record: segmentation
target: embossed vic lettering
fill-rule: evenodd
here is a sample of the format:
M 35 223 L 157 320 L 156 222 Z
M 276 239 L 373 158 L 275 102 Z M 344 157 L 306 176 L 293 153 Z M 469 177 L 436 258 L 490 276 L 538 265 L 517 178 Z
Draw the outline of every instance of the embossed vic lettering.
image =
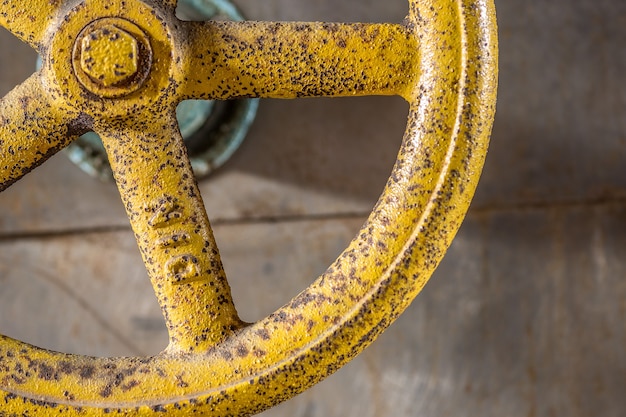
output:
M 182 218 L 182 209 L 173 197 L 166 197 L 161 199 L 154 205 L 155 208 L 153 216 L 149 219 L 148 224 L 154 228 L 160 228 L 168 226 L 168 225 L 180 222 Z
M 183 215 L 184 211 L 177 199 L 170 196 L 165 196 L 153 203 L 148 211 L 153 213 L 148 223 L 155 230 L 161 230 L 163 234 L 155 241 L 156 248 L 164 249 L 166 254 L 169 254 L 169 250 L 184 247 L 190 245 L 192 240 L 192 235 L 184 230 L 184 225 L 179 224 L 184 221 Z M 164 269 L 164 274 L 168 280 L 174 284 L 182 284 L 202 280 L 200 264 L 199 259 L 190 253 L 176 254 L 172 254 L 165 264 Z
M 176 284 L 182 284 L 197 281 L 201 279 L 199 264 L 198 259 L 192 255 L 188 254 L 184 254 L 173 258 L 168 261 L 166 265 L 166 269 L 169 279 Z
M 182 246 L 189 244 L 191 240 L 191 236 L 187 233 L 180 231 L 182 232 L 176 232 L 171 235 L 164 236 L 157 241 L 157 245 L 163 248 L 174 248 Z

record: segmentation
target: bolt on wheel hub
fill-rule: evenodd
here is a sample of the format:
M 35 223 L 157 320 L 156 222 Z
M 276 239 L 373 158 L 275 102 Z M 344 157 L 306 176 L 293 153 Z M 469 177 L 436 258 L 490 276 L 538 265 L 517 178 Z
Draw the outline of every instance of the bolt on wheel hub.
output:
M 122 97 L 138 90 L 143 84 L 150 70 L 152 62 L 152 51 L 149 40 L 140 28 L 128 20 L 117 18 L 104 18 L 93 22 L 83 29 L 74 45 L 73 56 L 73 70 L 81 85 L 92 93 L 102 97 L 111 98 Z
M 141 53 L 141 44 L 133 34 L 143 32 L 138 28 L 130 34 L 117 19 L 107 18 L 88 25 L 81 33 L 83 37 L 76 40 L 73 68 L 82 86 L 91 92 L 102 97 L 119 98 L 140 88 L 146 78 L 135 80 L 141 64 L 146 76 L 150 70 L 151 60 L 140 61 L 140 54 L 129 56 L 136 50 Z M 196 178 L 204 178 L 226 163 L 241 145 L 255 119 L 259 103 L 259 99 L 246 98 L 227 101 L 201 100 L 185 100 L 177 107 L 177 117 Z M 113 181 L 113 174 L 101 139 L 95 132 L 89 132 L 74 141 L 64 150 L 69 159 L 84 172 L 103 181 Z M 177 13 L 185 20 L 195 20 L 222 19 L 243 22 L 244 16 L 229 0 L 179 0 Z M 96 68 L 94 55 L 104 57 Z M 144 46 L 152 55 L 149 42 L 145 42 Z M 38 58 L 37 69 L 41 69 L 42 61 Z M 93 51 L 93 42 L 99 51 Z M 124 46 L 116 42 L 128 42 Z M 124 20 L 124 25 L 131 22 Z M 113 53 L 107 58 L 106 53 Z M 94 74 L 97 69 L 100 73 Z

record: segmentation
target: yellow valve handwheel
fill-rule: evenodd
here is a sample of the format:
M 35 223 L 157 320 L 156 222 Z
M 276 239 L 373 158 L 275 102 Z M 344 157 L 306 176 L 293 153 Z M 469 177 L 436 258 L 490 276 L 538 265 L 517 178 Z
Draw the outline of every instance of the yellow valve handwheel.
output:
M 495 11 L 491 0 L 409 0 L 409 15 L 403 24 L 285 23 L 243 22 L 183 22 L 175 18 L 176 0 L 1 0 L 0 24 L 34 47 L 43 57 L 43 68 L 0 100 L 0 189 L 4 189 L 80 135 L 93 129 L 102 139 L 145 264 L 166 321 L 170 344 L 160 355 L 144 358 L 98 358 L 51 352 L 0 335 L 0 416 L 205 415 L 229 416 L 254 414 L 297 394 L 338 369 L 365 348 L 410 304 L 440 261 L 466 213 L 482 168 L 495 109 L 497 50 Z M 370 95 L 402 95 L 410 104 L 409 122 L 399 155 L 384 192 L 360 233 L 320 278 L 278 311 L 253 325 L 242 322 L 237 315 L 209 223 L 176 122 L 175 107 L 182 100 L 191 98 L 216 99 L 251 97 L 357 96 Z

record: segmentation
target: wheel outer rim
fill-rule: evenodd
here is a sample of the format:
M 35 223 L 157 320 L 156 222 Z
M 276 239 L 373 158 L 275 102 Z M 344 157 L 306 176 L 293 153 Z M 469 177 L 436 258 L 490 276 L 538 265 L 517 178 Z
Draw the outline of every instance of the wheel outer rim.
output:
M 486 153 L 495 107 L 497 63 L 497 45 L 495 11 L 491 0 L 411 3 L 407 24 L 420 38 L 422 49 L 420 85 L 413 92 L 408 126 L 396 165 L 381 198 L 359 234 L 345 251 L 317 281 L 290 302 L 268 317 L 239 331 L 225 342 L 202 354 L 184 355 L 166 351 L 152 358 L 95 358 L 50 352 L 4 337 L 0 337 L 0 358 L 6 369 L 0 369 L 0 402 L 2 410 L 9 413 L 84 415 L 104 415 L 114 411 L 129 415 L 145 415 L 167 411 L 171 416 L 186 415 L 191 411 L 216 415 L 244 415 L 259 412 L 299 393 L 332 373 L 369 345 L 411 302 L 424 285 L 438 264 L 458 229 L 471 200 Z M 463 47 L 450 48 L 450 42 Z

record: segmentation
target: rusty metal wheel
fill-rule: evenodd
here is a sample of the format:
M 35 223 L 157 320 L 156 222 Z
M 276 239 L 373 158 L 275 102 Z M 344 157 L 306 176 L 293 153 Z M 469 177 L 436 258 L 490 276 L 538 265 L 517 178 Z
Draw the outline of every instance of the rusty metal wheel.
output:
M 467 210 L 483 164 L 495 108 L 497 57 L 495 14 L 491 0 L 409 0 L 409 15 L 403 24 L 216 22 L 183 22 L 175 18 L 176 0 L 31 0 L 27 9 L 21 0 L 5 0 L 0 3 L 0 24 L 34 47 L 43 57 L 43 68 L 0 100 L 0 189 L 6 188 L 84 132 L 94 130 L 103 140 L 131 224 L 169 331 L 170 345 L 159 355 L 146 358 L 97 358 L 51 352 L 0 336 L 0 415 L 93 415 L 207 414 L 219 416 L 254 414 L 297 394 L 338 369 L 372 342 L 412 301 L 443 257 Z M 356 96 L 369 94 L 400 95 L 411 104 L 407 130 L 393 172 L 372 214 L 348 248 L 312 285 L 267 318 L 251 325 L 238 318 L 210 227 L 175 118 L 176 104 L 185 99 L 226 99 L 248 97 Z

